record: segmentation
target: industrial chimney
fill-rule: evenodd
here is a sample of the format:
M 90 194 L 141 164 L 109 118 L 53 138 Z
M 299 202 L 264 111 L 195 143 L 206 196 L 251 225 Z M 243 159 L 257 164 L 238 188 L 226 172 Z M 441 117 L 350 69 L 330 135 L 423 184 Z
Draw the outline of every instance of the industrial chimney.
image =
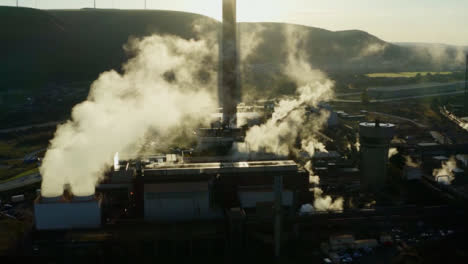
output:
M 468 54 L 466 54 L 466 64 L 465 81 L 465 90 L 464 107 L 465 108 L 464 111 L 466 116 L 468 116 Z
M 223 113 L 223 118 L 222 122 L 224 127 L 235 128 L 237 125 L 237 106 L 240 96 L 237 80 L 238 70 L 237 34 L 236 13 L 236 0 L 223 0 L 223 21 L 220 52 L 220 82 L 218 94 L 222 103 Z

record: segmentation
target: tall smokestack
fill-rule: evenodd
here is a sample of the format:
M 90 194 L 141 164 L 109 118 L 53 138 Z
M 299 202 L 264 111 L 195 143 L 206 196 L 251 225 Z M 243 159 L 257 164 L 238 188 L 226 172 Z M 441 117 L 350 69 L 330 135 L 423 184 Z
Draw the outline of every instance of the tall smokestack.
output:
M 468 54 L 466 54 L 466 64 L 465 81 L 465 97 L 464 108 L 465 115 L 468 115 Z
M 237 104 L 240 97 L 240 94 L 237 88 L 237 72 L 238 67 L 237 40 L 236 9 L 236 0 L 223 0 L 223 19 L 220 64 L 220 74 L 221 72 L 220 80 L 219 95 L 222 102 L 223 110 L 223 126 L 233 128 L 237 126 Z

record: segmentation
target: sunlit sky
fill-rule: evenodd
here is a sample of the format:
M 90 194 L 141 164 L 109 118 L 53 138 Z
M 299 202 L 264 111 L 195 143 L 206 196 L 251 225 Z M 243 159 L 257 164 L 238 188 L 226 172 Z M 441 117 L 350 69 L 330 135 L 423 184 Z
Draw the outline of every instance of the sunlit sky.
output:
M 243 22 L 284 22 L 307 25 L 332 30 L 360 29 L 368 32 L 384 40 L 392 42 L 419 42 L 442 43 L 468 46 L 468 0 L 237 0 L 238 10 L 238 21 Z M 176 10 L 203 14 L 217 19 L 221 18 L 221 0 L 147 0 L 147 9 L 155 9 Z M 19 6 L 33 7 L 44 9 L 73 9 L 93 6 L 93 0 L 19 0 Z M 97 8 L 143 9 L 145 0 L 97 0 Z M 0 0 L 0 5 L 16 5 L 16 0 Z

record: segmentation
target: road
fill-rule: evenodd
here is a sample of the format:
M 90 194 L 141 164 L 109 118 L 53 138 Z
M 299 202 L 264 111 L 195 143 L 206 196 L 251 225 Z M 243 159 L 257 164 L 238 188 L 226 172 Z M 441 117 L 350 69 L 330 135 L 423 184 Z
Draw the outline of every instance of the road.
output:
M 398 119 L 412 123 L 421 128 L 423 128 L 427 127 L 426 125 L 419 123 L 411 119 L 403 117 L 393 115 L 384 113 L 376 112 L 368 112 L 371 114 L 379 115 L 393 118 Z
M 41 149 L 40 149 L 36 151 L 29 153 L 28 154 L 24 156 L 23 160 L 28 160 L 37 156 L 37 154 L 46 150 L 47 150 L 47 148 L 43 148 Z
M 19 178 L 0 184 L 0 192 L 2 191 L 6 191 L 26 186 L 32 184 L 36 183 L 41 182 L 42 178 L 40 174 L 39 173 L 35 173 Z
M 59 124 L 63 123 L 63 121 L 52 121 L 54 122 L 50 122 L 38 124 L 29 125 L 17 127 L 5 129 L 0 129 L 0 133 L 8 133 L 18 131 L 22 131 L 27 130 L 33 128 L 49 127 L 58 125 Z
M 439 93 L 435 94 L 431 94 L 415 96 L 404 97 L 400 97 L 385 99 L 373 99 L 369 101 L 372 103 L 381 103 L 399 101 L 423 98 L 440 96 L 449 95 L 464 94 L 464 91 L 455 91 L 457 92 Z M 361 100 L 347 99 L 340 99 L 336 98 L 331 101 L 335 102 L 356 103 L 362 103 L 362 101 Z

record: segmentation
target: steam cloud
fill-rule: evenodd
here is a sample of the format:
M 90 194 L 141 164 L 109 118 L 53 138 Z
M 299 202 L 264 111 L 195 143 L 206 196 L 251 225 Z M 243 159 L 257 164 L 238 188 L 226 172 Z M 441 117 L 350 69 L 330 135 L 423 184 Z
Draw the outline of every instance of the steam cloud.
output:
M 341 197 L 336 198 L 338 199 L 333 200 L 331 196 L 327 195 L 323 196 L 323 190 L 317 187 L 315 188 L 314 189 L 314 206 L 315 210 L 320 211 L 342 211 L 343 209 L 343 205 L 344 199 Z
M 354 146 L 358 152 L 359 150 L 360 152 L 360 146 L 361 146 L 360 142 L 360 138 L 358 133 L 356 133 L 356 144 L 355 142 Z
M 65 185 L 69 184 L 73 194 L 81 196 L 94 194 L 95 186 L 102 178 L 104 170 L 112 165 L 112 157 L 117 152 L 124 152 L 129 158 L 136 157 L 149 139 L 153 140 L 151 146 L 174 140 L 174 131 L 186 131 L 201 125 L 217 107 L 216 100 L 213 96 L 217 84 L 216 71 L 216 56 L 218 49 L 213 37 L 206 40 L 186 40 L 176 37 L 156 35 L 131 41 L 126 47 L 127 51 L 137 55 L 123 66 L 123 75 L 113 71 L 103 73 L 92 85 L 88 100 L 74 107 L 71 120 L 59 126 L 47 152 L 40 170 L 43 176 L 42 195 L 46 197 L 53 197 L 61 195 Z M 329 114 L 326 109 L 313 116 L 308 115 L 306 108 L 311 107 L 317 108 L 319 102 L 333 98 L 332 88 L 334 83 L 321 72 L 313 69 L 307 61 L 307 55 L 301 47 L 305 32 L 288 28 L 283 32 L 286 34 L 288 58 L 284 71 L 298 85 L 296 97 L 281 100 L 276 107 L 271 119 L 262 125 L 252 127 L 247 133 L 245 143 L 239 146 L 239 150 L 247 152 L 267 152 L 282 155 L 296 154 L 300 151 L 306 151 L 312 157 L 316 150 L 326 151 L 325 147 L 317 138 L 316 133 L 326 124 Z M 315 210 L 342 210 L 343 198 L 334 200 L 329 196 L 325 196 L 320 188 L 314 187 L 315 200 L 314 204 Z M 309 163 L 310 181 L 318 185 L 320 179 L 313 172 Z M 250 42 L 251 50 L 259 43 L 252 37 Z M 206 26 L 194 27 L 197 32 L 205 32 Z M 297 138 L 302 139 L 298 145 Z
M 210 63 L 216 59 L 217 47 L 208 41 L 185 40 L 177 37 L 153 35 L 142 39 L 134 39 L 124 48 L 135 56 L 123 66 L 123 74 L 113 71 L 105 72 L 93 83 L 87 100 L 73 108 L 71 120 L 59 126 L 45 156 L 40 171 L 43 177 L 42 188 L 42 196 L 53 197 L 63 194 L 64 185 L 69 184 L 72 194 L 79 196 L 93 195 L 95 186 L 103 176 L 103 171 L 112 165 L 112 158 L 115 152 L 125 152 L 129 157 L 136 156 L 143 143 L 150 134 L 158 138 L 171 138 L 174 131 L 181 126 L 188 128 L 197 126 L 217 107 L 216 100 L 212 95 L 216 88 L 217 80 L 215 73 L 217 63 Z M 212 69 L 208 65 L 214 65 Z
M 415 168 L 419 168 L 421 164 L 414 161 L 413 161 L 412 157 L 408 156 L 404 156 L 405 158 L 405 165 L 409 167 Z
M 393 156 L 398 154 L 398 152 L 397 148 L 390 148 L 388 154 L 388 158 L 394 157 Z
M 433 175 L 436 181 L 447 185 L 451 184 L 452 181 L 455 180 L 455 176 L 453 172 L 454 169 L 457 168 L 457 163 L 455 157 L 452 156 L 448 161 L 442 163 L 442 168 L 433 170 Z
M 367 46 L 363 47 L 359 55 L 361 57 L 370 56 L 383 53 L 388 46 L 388 44 L 384 43 L 383 44 L 379 43 L 372 43 L 368 45 Z
M 322 72 L 312 69 L 310 65 L 307 61 L 307 55 L 302 48 L 300 50 L 299 41 L 305 37 L 303 32 L 288 27 L 285 31 L 287 42 L 287 62 L 283 70 L 291 79 L 295 81 L 298 87 L 296 97 L 284 99 L 279 102 L 275 108 L 271 118 L 264 124 L 252 127 L 246 134 L 245 143 L 239 146 L 241 151 L 267 152 L 285 156 L 297 151 L 302 150 L 306 151 L 312 156 L 316 149 L 325 150 L 324 146 L 316 137 L 314 132 L 323 128 L 329 116 L 329 112 L 325 110 L 320 111 L 318 117 L 314 117 L 309 119 L 306 113 L 306 107 L 317 107 L 319 102 L 331 99 L 333 95 L 332 88 L 334 83 L 325 76 Z M 296 147 L 296 140 L 298 137 L 302 139 L 301 146 Z
M 434 44 L 430 45 L 425 45 L 415 47 L 411 47 L 412 52 L 415 56 L 426 60 L 430 62 L 435 65 L 450 65 L 455 63 L 457 65 L 463 65 L 465 61 L 466 48 L 458 46 L 449 46 L 441 44 Z
M 303 214 L 313 213 L 315 211 L 321 211 L 319 212 L 328 211 L 342 211 L 343 207 L 344 199 L 341 197 L 336 198 L 335 200 L 329 195 L 323 195 L 323 191 L 321 188 L 317 187 L 320 182 L 320 177 L 315 175 L 312 168 L 312 163 L 309 161 L 305 164 L 304 169 L 309 172 L 309 183 L 313 184 L 316 186 L 312 189 L 314 193 L 314 202 L 313 206 L 308 204 L 303 205 L 299 211 Z
M 239 145 L 239 151 L 244 152 L 263 152 L 286 156 L 292 154 L 297 155 L 300 151 L 304 151 L 313 156 L 316 150 L 326 152 L 325 146 L 317 139 L 317 133 L 325 126 L 330 114 L 327 110 L 321 110 L 318 115 L 308 116 L 306 108 L 310 107 L 317 108 L 320 102 L 330 100 L 333 96 L 332 88 L 334 83 L 325 76 L 321 71 L 313 69 L 307 60 L 308 56 L 302 46 L 307 32 L 287 26 L 284 32 L 287 46 L 287 62 L 283 70 L 290 79 L 296 82 L 297 88 L 296 97 L 283 99 L 277 104 L 271 117 L 266 123 L 252 127 L 247 132 L 244 143 Z M 330 196 L 323 196 L 323 191 L 316 186 L 313 190 L 315 195 L 314 207 L 316 211 L 343 210 L 343 199 L 339 198 L 334 201 Z M 313 172 L 310 160 L 304 167 L 310 174 L 309 181 L 317 186 L 320 180 Z M 297 138 L 301 138 L 300 145 L 297 144 Z

